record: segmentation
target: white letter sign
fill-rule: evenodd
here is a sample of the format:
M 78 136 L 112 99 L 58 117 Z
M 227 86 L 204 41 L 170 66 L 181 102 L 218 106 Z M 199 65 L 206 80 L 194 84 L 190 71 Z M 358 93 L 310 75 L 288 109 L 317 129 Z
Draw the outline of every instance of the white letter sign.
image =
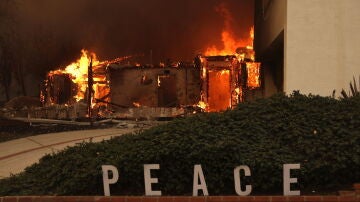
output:
M 156 183 L 158 183 L 158 178 L 151 178 L 151 175 L 150 170 L 155 169 L 160 169 L 160 165 L 158 164 L 144 164 L 144 175 L 145 191 L 145 195 L 148 196 L 161 196 L 161 191 L 153 191 L 152 188 L 151 184 Z
M 198 196 L 198 190 L 202 189 L 204 196 L 208 196 L 209 195 L 208 192 L 207 187 L 203 173 L 201 166 L 202 165 L 195 165 L 194 167 L 193 184 L 193 196 Z M 200 180 L 200 184 L 198 184 L 198 180 Z
M 300 190 L 292 191 L 290 189 L 290 184 L 293 183 L 297 183 L 297 178 L 290 178 L 290 170 L 293 169 L 300 169 L 300 164 L 284 164 L 283 167 L 283 189 L 284 195 L 300 195 Z
M 112 165 L 102 165 L 103 179 L 104 195 L 106 196 L 110 196 L 110 184 L 115 184 L 118 180 L 119 176 L 118 171 L 116 167 Z M 108 171 L 111 171 L 113 175 L 113 176 L 110 180 L 109 178 Z
M 245 176 L 251 176 L 250 169 L 248 166 L 244 165 L 240 166 L 239 166 L 234 169 L 234 174 L 235 190 L 238 195 L 242 196 L 246 196 L 250 194 L 252 190 L 252 186 L 250 185 L 246 185 L 245 189 L 243 192 L 241 189 L 240 174 L 240 170 L 244 170 L 245 174 Z

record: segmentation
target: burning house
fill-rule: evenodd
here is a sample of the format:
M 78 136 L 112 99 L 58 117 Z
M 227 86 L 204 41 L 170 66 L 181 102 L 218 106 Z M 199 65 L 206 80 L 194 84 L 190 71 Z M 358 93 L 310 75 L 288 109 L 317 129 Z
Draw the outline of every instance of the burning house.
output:
M 62 104 L 71 105 L 77 102 L 87 100 L 91 93 L 91 105 L 94 106 L 98 103 L 93 102 L 97 99 L 108 101 L 109 88 L 106 70 L 106 66 L 110 63 L 119 61 L 125 58 L 119 58 L 111 62 L 107 61 L 101 62 L 98 61 L 95 54 L 90 54 L 88 51 L 82 50 L 81 58 L 75 62 L 69 65 L 64 69 L 59 69 L 48 73 L 44 85 L 44 87 L 41 93 L 41 100 L 44 106 L 47 106 L 55 104 Z M 91 83 L 92 90 L 89 95 L 89 83 Z
M 196 104 L 199 100 L 200 91 L 199 86 L 200 80 L 199 73 L 199 69 L 191 63 L 189 64 L 178 63 L 178 64 L 171 66 L 134 66 L 114 64 L 109 65 L 108 70 L 110 82 L 110 87 L 111 91 L 110 96 L 111 103 L 116 103 L 115 107 L 138 107 L 142 106 L 151 107 L 181 107 Z
M 44 106 L 63 105 L 89 105 L 93 113 L 104 115 L 104 112 L 110 112 L 117 117 L 125 118 L 142 117 L 163 117 L 176 116 L 184 113 L 185 106 L 189 106 L 196 105 L 199 100 L 200 93 L 199 85 L 200 81 L 199 70 L 193 63 L 178 63 L 167 65 L 162 64 L 158 66 L 148 65 L 143 65 L 125 63 L 121 62 L 129 57 L 119 58 L 115 60 L 102 62 L 97 61 L 94 54 L 91 55 L 83 49 L 81 59 L 62 70 L 58 70 L 49 72 L 41 95 L 41 99 Z M 91 63 L 91 57 L 95 58 Z
M 224 50 L 218 50 L 214 47 L 209 48 L 204 55 L 198 55 L 193 62 L 187 63 L 181 62 L 156 65 L 149 65 L 131 64 L 125 61 L 130 57 L 124 57 L 111 61 L 98 62 L 95 54 L 83 50 L 81 58 L 76 62 L 71 64 L 64 69 L 49 72 L 41 97 L 44 106 L 59 105 L 72 105 L 80 103 L 88 106 L 88 116 L 92 112 L 104 116 L 105 112 L 111 112 L 111 116 L 127 118 L 136 117 L 171 117 L 194 111 L 186 111 L 186 109 L 202 108 L 202 111 L 213 112 L 222 111 L 233 107 L 249 98 L 249 93 L 260 87 L 260 63 L 254 62 L 254 52 L 252 48 L 253 33 L 251 28 L 249 40 L 236 43 L 229 33 L 223 32 Z
M 95 54 L 91 54 L 83 50 L 81 59 L 62 70 L 57 70 L 49 73 L 42 95 L 42 101 L 45 106 L 60 105 L 72 105 L 82 103 L 88 107 L 88 116 L 92 113 L 108 116 L 125 118 L 144 117 L 171 117 L 198 111 L 217 112 L 232 108 L 239 103 L 249 99 L 254 92 L 261 87 L 260 78 L 260 64 L 255 62 L 255 53 L 253 49 L 254 31 L 252 26 L 248 37 L 241 39 L 237 38 L 231 26 L 235 22 L 225 4 L 221 4 L 215 9 L 224 19 L 224 25 L 221 35 L 222 47 L 209 46 L 191 62 L 163 63 L 156 65 L 143 65 L 129 62 L 128 57 L 119 58 L 115 60 L 102 62 L 98 61 Z
M 201 70 L 201 99 L 200 104 L 202 104 L 205 111 L 220 111 L 232 108 L 247 98 L 246 93 L 252 90 L 260 87 L 260 64 L 252 61 L 250 58 L 246 58 L 238 55 L 228 55 L 226 56 L 208 56 L 199 58 Z
M 260 64 L 253 62 L 250 58 L 246 58 L 237 54 L 224 56 L 197 56 L 193 63 L 177 63 L 171 66 L 147 66 L 123 64 L 115 61 L 103 63 L 103 62 L 92 68 L 92 78 L 88 76 L 87 72 L 80 75 L 80 79 L 74 75 L 64 70 L 49 72 L 45 87 L 42 93 L 42 99 L 44 106 L 56 105 L 72 105 L 76 103 L 90 103 L 92 110 L 99 112 L 99 109 L 130 114 L 129 109 L 140 110 L 135 108 L 147 108 L 169 110 L 174 108 L 183 109 L 174 113 L 167 113 L 171 116 L 185 113 L 184 109 L 190 106 L 198 106 L 205 111 L 212 112 L 225 110 L 233 107 L 246 99 L 246 93 L 256 88 L 260 87 Z M 89 79 L 92 79 L 92 89 L 89 96 Z

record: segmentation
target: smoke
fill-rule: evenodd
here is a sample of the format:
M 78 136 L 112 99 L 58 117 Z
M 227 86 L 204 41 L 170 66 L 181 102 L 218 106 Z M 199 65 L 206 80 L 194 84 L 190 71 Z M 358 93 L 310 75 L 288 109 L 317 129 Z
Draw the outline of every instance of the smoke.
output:
M 217 6 L 215 10 L 223 17 L 224 21 L 224 29 L 227 30 L 231 30 L 233 26 L 234 20 L 232 14 L 230 12 L 228 7 L 226 3 L 222 2 Z
M 224 27 L 233 27 L 233 34 L 239 37 L 248 37 L 248 31 L 253 24 L 253 0 L 173 0 L 169 1 L 163 0 L 108 0 L 104 1 L 94 0 L 36 0 L 19 0 L 18 13 L 23 32 L 39 36 L 50 43 L 44 48 L 53 49 L 48 51 L 57 55 L 53 65 L 63 65 L 78 57 L 82 48 L 88 49 L 97 53 L 100 59 L 110 59 L 124 55 L 144 55 L 141 62 L 149 62 L 150 50 L 153 54 L 153 59 L 155 63 L 169 59 L 176 60 L 192 60 L 195 55 L 203 51 L 210 45 L 221 45 L 221 33 Z M 230 10 L 225 10 L 225 6 Z

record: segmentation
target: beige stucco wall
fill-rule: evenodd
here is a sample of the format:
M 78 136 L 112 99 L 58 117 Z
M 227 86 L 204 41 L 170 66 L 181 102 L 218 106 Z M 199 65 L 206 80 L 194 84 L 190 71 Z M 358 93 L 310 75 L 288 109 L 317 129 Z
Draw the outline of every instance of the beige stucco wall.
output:
M 289 93 L 295 90 L 299 90 L 303 93 L 308 93 L 319 94 L 325 96 L 330 95 L 335 88 L 338 96 L 342 88 L 349 89 L 349 83 L 353 76 L 359 77 L 360 73 L 360 0 L 287 0 L 287 16 L 285 26 L 284 90 Z

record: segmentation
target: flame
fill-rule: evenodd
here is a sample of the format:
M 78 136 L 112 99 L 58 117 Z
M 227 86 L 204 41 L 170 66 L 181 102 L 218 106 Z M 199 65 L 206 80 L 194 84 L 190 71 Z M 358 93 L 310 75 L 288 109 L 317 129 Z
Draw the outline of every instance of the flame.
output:
M 247 89 L 251 90 L 260 87 L 260 63 L 253 62 L 255 59 L 255 53 L 253 49 L 254 31 L 253 25 L 250 29 L 248 37 L 242 38 L 237 38 L 233 30 L 234 20 L 225 3 L 221 3 L 215 10 L 224 18 L 224 26 L 221 35 L 222 47 L 217 47 L 214 45 L 207 47 L 204 52 L 205 56 L 236 56 L 236 60 L 230 61 L 227 59 L 230 57 L 225 57 L 224 62 L 231 62 L 230 68 L 223 68 L 219 66 L 216 66 L 216 63 L 208 64 L 210 60 L 205 62 L 201 60 L 202 65 L 200 75 L 203 82 L 202 87 L 200 101 L 198 105 L 206 111 L 221 111 L 230 108 L 240 102 L 244 101 L 244 95 Z M 246 86 L 243 85 L 243 81 L 239 78 L 242 73 L 242 68 L 245 64 L 247 75 Z
M 83 49 L 81 51 L 81 55 L 79 59 L 62 69 L 55 70 L 48 73 L 48 78 L 45 82 L 47 86 L 51 78 L 55 75 L 69 76 L 76 87 L 71 90 L 76 92 L 74 93 L 72 92 L 73 97 L 76 102 L 85 99 L 88 91 L 88 73 L 91 60 L 92 64 L 92 76 L 93 84 L 92 88 L 91 106 L 93 107 L 97 105 L 106 105 L 105 103 L 110 101 L 109 95 L 110 91 L 109 82 L 106 77 L 106 68 L 109 64 L 113 63 L 117 63 L 130 58 L 134 56 L 126 56 L 120 57 L 110 61 L 107 60 L 103 61 L 99 61 L 95 53 Z M 50 96 L 50 104 L 56 103 Z M 45 96 L 43 93 L 41 98 L 45 103 Z M 69 101 L 70 103 L 73 101 Z
M 229 74 L 229 70 L 224 69 L 220 71 L 220 76 L 223 76 L 225 74 Z
M 247 86 L 251 89 L 252 89 L 260 87 L 260 63 L 254 62 L 248 62 L 247 64 L 246 62 L 247 72 Z
M 97 57 L 95 53 L 91 53 L 86 50 L 82 49 L 81 52 L 81 56 L 77 61 L 72 63 L 69 65 L 63 70 L 59 69 L 54 71 L 49 72 L 49 75 L 62 74 L 67 74 L 71 75 L 71 78 L 74 83 L 77 84 L 77 94 L 73 97 L 78 101 L 85 98 L 86 88 L 87 90 L 88 70 L 88 66 L 89 68 L 91 57 L 92 59 L 92 65 L 95 66 L 99 65 L 100 63 L 97 59 Z
M 138 102 L 133 102 L 133 105 L 138 108 L 139 107 L 142 105 Z
M 207 103 L 203 102 L 204 101 L 199 101 L 197 105 L 198 107 L 204 110 L 206 110 L 208 106 Z
M 108 64 L 115 63 L 131 58 L 133 56 L 126 56 L 120 57 L 110 61 L 99 61 L 95 53 L 82 49 L 80 58 L 76 61 L 70 64 L 63 69 L 54 70 L 49 72 L 48 75 L 50 77 L 54 75 L 69 75 L 73 83 L 76 84 L 76 89 L 72 89 L 77 92 L 75 92 L 74 98 L 77 102 L 86 98 L 86 96 L 88 89 L 88 69 L 90 65 L 90 60 L 92 63 L 92 72 L 93 84 L 91 104 L 93 108 L 96 104 L 101 105 L 104 103 L 95 103 L 99 100 L 104 101 L 109 101 L 109 95 L 108 97 L 110 91 L 109 82 L 106 77 L 106 67 Z
M 237 55 L 236 53 L 236 49 L 240 47 L 245 47 L 250 50 L 253 50 L 254 28 L 252 26 L 250 29 L 249 38 L 243 39 L 237 39 L 235 36 L 232 26 L 234 20 L 232 16 L 225 3 L 221 3 L 216 9 L 216 10 L 224 19 L 224 26 L 223 30 L 221 34 L 221 40 L 223 44 L 223 49 L 219 48 L 214 45 L 211 46 L 206 48 L 205 54 L 206 56 L 210 56 L 223 55 L 221 56 L 230 55 Z
M 158 75 L 157 82 L 157 86 L 160 87 L 161 85 L 160 75 L 159 77 Z
M 222 55 L 222 56 L 229 55 L 236 55 L 241 58 L 245 58 L 245 54 L 238 54 L 236 53 L 236 49 L 240 47 L 244 47 L 250 51 L 250 52 L 253 51 L 253 35 L 254 29 L 255 28 L 251 27 L 249 39 L 244 40 L 238 39 L 240 40 L 236 40 L 234 36 L 231 32 L 232 31 L 223 31 L 222 34 L 223 49 L 219 49 L 215 46 L 208 47 L 205 52 L 206 57 L 207 56 L 211 56 Z M 254 54 L 252 53 L 250 58 L 254 61 Z
M 207 111 L 214 111 L 212 112 L 225 110 L 230 107 L 231 107 L 231 97 L 230 74 L 230 70 L 226 69 L 222 69 L 224 70 L 211 70 L 209 71 L 208 86 L 208 107 Z

